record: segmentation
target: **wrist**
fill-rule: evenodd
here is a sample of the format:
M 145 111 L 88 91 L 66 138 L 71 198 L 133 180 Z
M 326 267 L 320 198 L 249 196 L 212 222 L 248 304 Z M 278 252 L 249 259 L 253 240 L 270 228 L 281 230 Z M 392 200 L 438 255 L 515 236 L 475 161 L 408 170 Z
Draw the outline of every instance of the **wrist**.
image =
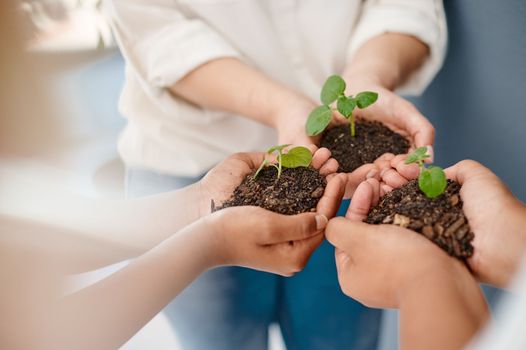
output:
M 466 291 L 462 287 L 465 279 L 475 281 L 463 263 L 440 252 L 440 254 L 434 254 L 421 258 L 428 263 L 419 265 L 419 272 L 411 275 L 402 283 L 398 291 L 397 299 L 399 307 L 405 304 L 413 302 L 415 299 L 424 298 L 429 299 L 428 293 L 434 293 L 439 292 L 441 288 L 451 291 Z
M 343 77 L 347 84 L 353 91 L 357 89 L 365 90 L 371 87 L 380 87 L 392 91 L 399 85 L 399 75 L 396 71 L 396 69 L 389 70 L 388 72 L 383 72 L 382 69 L 365 68 L 357 67 L 351 67 L 345 70 Z
M 299 118 L 305 123 L 309 114 L 316 106 L 316 104 L 308 98 L 293 91 L 289 91 L 288 93 L 283 93 L 279 94 L 274 98 L 277 98 L 269 112 L 269 118 L 272 122 L 271 126 L 278 130 L 284 124 L 290 124 L 292 118 Z

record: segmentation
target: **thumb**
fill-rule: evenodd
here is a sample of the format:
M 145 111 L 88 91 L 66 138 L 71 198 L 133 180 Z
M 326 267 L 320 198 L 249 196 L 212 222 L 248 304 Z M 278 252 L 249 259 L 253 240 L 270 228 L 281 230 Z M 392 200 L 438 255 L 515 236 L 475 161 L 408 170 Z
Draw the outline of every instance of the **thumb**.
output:
M 259 243 L 265 245 L 281 243 L 285 242 L 302 240 L 320 233 L 326 227 L 328 220 L 325 215 L 317 213 L 305 213 L 294 215 L 285 215 L 268 212 L 269 216 L 263 221 L 265 222 L 264 229 L 265 233 L 263 234 Z
M 344 218 L 339 217 L 330 220 L 325 232 L 326 238 L 331 244 L 337 248 L 346 252 L 349 256 L 353 256 L 355 252 L 359 252 L 364 247 L 370 244 L 375 240 L 381 230 L 386 228 L 379 225 L 372 225 L 361 222 L 354 222 Z
M 368 181 L 363 181 L 357 188 L 353 196 L 349 207 L 345 216 L 348 220 L 361 222 L 366 218 L 372 205 L 373 201 L 374 192 L 373 185 Z

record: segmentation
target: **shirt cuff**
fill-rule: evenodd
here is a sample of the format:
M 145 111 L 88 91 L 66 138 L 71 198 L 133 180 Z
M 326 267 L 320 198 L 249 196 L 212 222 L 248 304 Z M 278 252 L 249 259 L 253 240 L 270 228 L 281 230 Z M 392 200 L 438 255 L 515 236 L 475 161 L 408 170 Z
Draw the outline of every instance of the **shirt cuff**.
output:
M 348 50 L 347 57 L 351 58 L 358 49 L 366 42 L 374 37 L 388 32 L 406 34 L 416 37 L 428 46 L 430 50 L 430 55 L 418 70 L 414 71 L 402 85 L 397 88 L 397 93 L 411 95 L 420 95 L 430 83 L 441 67 L 445 57 L 447 41 L 447 30 L 444 11 L 442 3 L 438 1 L 433 4 L 433 11 L 424 11 L 420 9 L 409 8 L 398 5 L 373 5 L 365 9 L 362 18 L 357 27 Z

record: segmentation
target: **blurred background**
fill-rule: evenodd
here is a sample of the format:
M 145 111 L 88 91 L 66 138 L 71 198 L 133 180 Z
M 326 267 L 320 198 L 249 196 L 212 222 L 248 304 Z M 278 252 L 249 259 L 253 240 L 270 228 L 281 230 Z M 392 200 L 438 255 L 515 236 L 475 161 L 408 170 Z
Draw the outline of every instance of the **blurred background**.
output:
M 515 195 L 526 202 L 526 187 L 523 180 L 526 169 L 526 116 L 524 109 L 526 101 L 526 39 L 526 2 L 522 0 L 495 1 L 489 0 L 445 0 L 449 31 L 449 48 L 444 67 L 423 96 L 411 99 L 436 127 L 437 135 L 435 150 L 437 164 L 447 166 L 466 158 L 476 159 L 492 169 L 508 184 Z M 124 63 L 115 45 L 108 26 L 100 12 L 101 0 L 31 0 L 24 2 L 24 9 L 35 34 L 29 49 L 55 77 L 48 89 L 60 104 L 62 122 L 71 138 L 70 146 L 54 161 L 57 169 L 70 175 L 69 185 L 77 192 L 92 197 L 100 196 L 118 198 L 123 196 L 124 168 L 117 156 L 116 141 L 125 121 L 118 113 L 118 97 L 123 83 Z M 159 315 L 135 337 L 125 345 L 123 349 L 139 349 L 150 348 L 163 349 L 174 348 L 176 341 L 165 322 L 163 316 Z M 76 276 L 75 282 L 77 286 L 91 282 L 109 271 Z M 279 330 L 271 331 L 272 349 L 279 349 L 283 347 L 279 337 Z M 380 343 L 382 349 L 393 348 L 393 343 L 384 341 Z

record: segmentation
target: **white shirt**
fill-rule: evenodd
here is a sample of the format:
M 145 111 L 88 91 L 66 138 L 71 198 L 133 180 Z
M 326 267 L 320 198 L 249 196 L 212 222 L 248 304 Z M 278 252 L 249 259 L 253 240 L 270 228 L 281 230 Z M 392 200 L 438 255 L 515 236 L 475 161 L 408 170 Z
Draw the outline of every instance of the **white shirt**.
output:
M 225 112 L 201 108 L 173 96 L 165 89 L 174 84 L 192 70 L 206 62 L 221 57 L 236 57 L 278 81 L 318 101 L 321 85 L 329 75 L 342 72 L 346 63 L 356 50 L 370 38 L 386 32 L 404 33 L 415 36 L 428 45 L 431 53 L 424 65 L 400 88 L 399 92 L 417 94 L 426 87 L 440 68 L 444 58 L 447 36 L 443 3 L 438 0 L 266 0 L 110 0 L 107 4 L 107 11 L 118 42 L 126 61 L 126 81 L 120 102 L 120 108 L 128 123 L 119 141 L 119 152 L 127 166 L 151 169 L 157 172 L 183 176 L 196 176 L 202 174 L 230 154 L 241 151 L 261 151 L 276 143 L 275 131 L 254 121 Z

